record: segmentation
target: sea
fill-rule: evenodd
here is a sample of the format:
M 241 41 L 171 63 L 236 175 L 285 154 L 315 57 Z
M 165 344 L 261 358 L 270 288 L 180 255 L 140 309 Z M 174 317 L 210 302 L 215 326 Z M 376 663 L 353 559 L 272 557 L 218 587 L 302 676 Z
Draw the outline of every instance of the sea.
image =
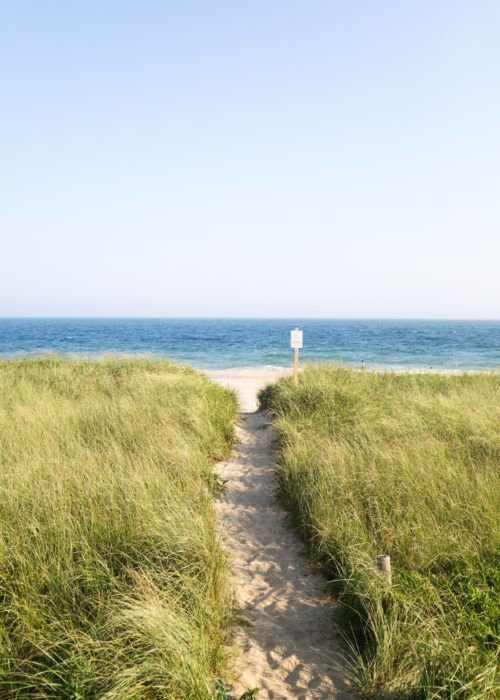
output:
M 11 358 L 23 355 L 38 355 L 51 352 L 92 357 L 113 353 L 132 355 L 151 355 L 204 369 L 255 367 L 267 368 L 291 366 L 293 353 L 290 347 L 290 331 L 297 327 L 303 329 L 304 339 L 301 360 L 307 362 L 329 362 L 352 367 L 382 368 L 401 370 L 481 370 L 500 369 L 500 321 L 315 319 L 143 318 L 4 318 L 0 320 L 0 355 Z

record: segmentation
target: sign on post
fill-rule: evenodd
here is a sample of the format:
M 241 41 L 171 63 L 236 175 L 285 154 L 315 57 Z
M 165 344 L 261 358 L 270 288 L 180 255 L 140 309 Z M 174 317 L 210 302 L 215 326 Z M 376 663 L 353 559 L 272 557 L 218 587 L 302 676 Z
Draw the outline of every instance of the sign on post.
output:
M 298 373 L 299 353 L 299 349 L 303 349 L 303 331 L 297 328 L 291 331 L 291 348 L 294 349 L 294 384 L 297 385 L 298 383 Z
M 303 349 L 303 331 L 297 328 L 291 331 L 291 349 Z

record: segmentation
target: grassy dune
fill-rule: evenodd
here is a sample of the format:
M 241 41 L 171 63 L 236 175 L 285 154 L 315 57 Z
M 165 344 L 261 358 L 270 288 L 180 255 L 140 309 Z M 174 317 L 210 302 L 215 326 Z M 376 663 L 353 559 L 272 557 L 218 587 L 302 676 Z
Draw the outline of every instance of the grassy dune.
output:
M 500 562 L 499 532 L 500 498 L 500 375 L 439 376 L 364 373 L 335 368 L 307 368 L 297 389 L 286 378 L 262 391 L 261 402 L 273 412 L 282 448 L 278 482 L 282 496 L 311 547 L 312 555 L 326 568 L 346 605 L 346 625 L 356 663 L 356 678 L 363 691 L 392 698 L 494 698 L 500 694 L 499 678 L 495 675 L 498 658 Z M 393 566 L 393 588 L 387 591 L 374 569 L 377 554 L 390 554 Z
M 214 385 L 199 374 L 163 362 L 143 360 L 66 361 L 56 358 L 0 362 L 0 698 L 106 698 L 110 699 L 187 698 L 206 700 L 214 695 L 214 675 L 223 660 L 222 644 L 230 613 L 230 599 L 225 562 L 216 537 L 211 492 L 217 485 L 211 469 L 213 462 L 227 454 L 233 443 L 234 394 Z

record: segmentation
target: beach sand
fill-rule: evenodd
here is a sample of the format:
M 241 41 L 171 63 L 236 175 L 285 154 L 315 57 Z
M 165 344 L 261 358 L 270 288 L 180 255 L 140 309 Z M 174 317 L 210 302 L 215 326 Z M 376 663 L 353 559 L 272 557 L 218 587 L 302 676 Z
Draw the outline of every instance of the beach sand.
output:
M 257 412 L 257 390 L 283 375 L 287 371 L 243 369 L 206 372 L 211 379 L 237 391 L 242 411 L 238 427 L 239 445 L 230 459 L 218 465 L 217 472 L 226 482 L 226 489 L 216 506 L 221 535 L 230 560 L 236 603 L 236 621 L 233 640 L 235 655 L 233 666 L 234 698 L 253 687 L 260 687 L 259 697 L 263 700 L 353 698 L 354 694 L 342 673 L 334 668 L 341 663 L 342 640 L 334 628 L 340 606 L 322 592 L 327 581 L 322 574 L 311 566 L 304 546 L 286 522 L 287 515 L 276 495 L 274 433 L 265 412 Z
M 241 412 L 251 412 L 256 410 L 258 406 L 257 395 L 259 390 L 268 384 L 277 381 L 280 377 L 291 373 L 292 369 L 271 369 L 249 368 L 238 368 L 234 369 L 206 370 L 205 373 L 212 380 L 228 388 L 234 389 L 237 393 L 239 400 Z

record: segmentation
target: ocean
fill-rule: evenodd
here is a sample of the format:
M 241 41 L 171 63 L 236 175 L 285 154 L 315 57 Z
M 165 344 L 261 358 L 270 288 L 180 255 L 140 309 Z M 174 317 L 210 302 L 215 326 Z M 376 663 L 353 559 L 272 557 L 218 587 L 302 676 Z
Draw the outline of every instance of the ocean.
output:
M 0 318 L 0 355 L 11 357 L 21 354 L 39 354 L 49 352 L 82 354 L 88 356 L 99 356 L 107 353 L 150 354 L 201 368 L 266 367 L 286 367 L 292 363 L 292 352 L 290 348 L 290 330 L 297 326 L 304 330 L 304 345 L 300 360 L 314 362 L 333 362 L 356 367 L 364 361 L 367 367 L 406 369 L 437 369 L 460 370 L 500 368 L 500 321 L 353 320 L 269 319 L 190 319 L 47 318 L 43 319 Z

